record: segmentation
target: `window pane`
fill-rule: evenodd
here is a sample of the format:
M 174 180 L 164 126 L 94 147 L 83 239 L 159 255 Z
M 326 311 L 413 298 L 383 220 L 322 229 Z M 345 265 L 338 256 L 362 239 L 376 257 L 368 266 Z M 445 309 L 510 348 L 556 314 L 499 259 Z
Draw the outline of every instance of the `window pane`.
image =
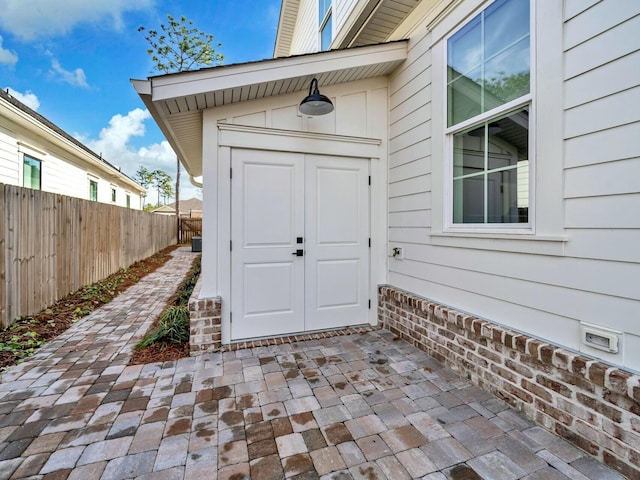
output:
M 448 39 L 447 44 L 448 112 L 447 125 L 451 126 L 493 109 L 530 92 L 530 65 L 529 0 L 498 0 L 485 10 L 476 16 L 461 29 Z
M 328 50 L 330 45 L 332 41 L 332 17 L 330 14 L 328 18 L 322 29 L 321 34 L 321 49 L 324 51 Z
M 483 133 L 485 126 L 483 126 L 463 134 L 458 134 L 454 136 L 454 178 L 476 174 L 483 173 L 485 169 L 484 164 L 484 138 Z
M 319 0 L 319 22 L 321 25 L 323 21 L 326 15 L 326 14 L 331 6 L 331 0 Z
M 485 66 L 485 108 L 485 112 L 530 92 L 530 60 L 529 41 L 527 37 L 507 49 L 487 62 Z
M 41 162 L 38 160 L 28 156 L 24 154 L 23 159 L 23 187 L 34 189 L 41 190 Z
M 520 110 L 487 121 L 454 135 L 453 170 L 453 223 L 528 223 L 529 194 L 528 127 L 529 121 L 528 106 Z
M 487 223 L 517 223 L 517 186 L 516 169 L 489 173 L 487 176 L 487 202 L 488 206 L 487 219 Z
M 476 69 L 481 65 L 483 59 L 482 42 L 481 17 L 479 16 L 475 18 L 453 36 L 450 39 L 448 43 L 448 65 L 450 69 L 458 75 L 467 75 L 471 70 Z
M 484 14 L 485 26 L 484 30 L 485 40 L 485 59 L 489 59 L 512 44 L 529 35 L 529 0 L 502 0 L 494 2 L 491 6 L 487 8 Z
M 448 126 L 458 123 L 482 113 L 482 83 L 480 70 L 475 70 L 469 73 L 469 77 L 465 76 L 460 76 L 449 85 L 448 92 Z
M 131 201 L 130 195 L 126 195 L 126 207 L 129 208 L 130 208 L 131 204 L 130 206 L 130 199 Z
M 453 205 L 454 217 L 453 219 L 454 223 L 484 223 L 484 175 L 454 180 L 454 200 Z
M 90 200 L 95 201 L 97 201 L 97 195 L 98 185 L 96 181 L 90 180 L 89 183 L 90 190 L 89 195 Z

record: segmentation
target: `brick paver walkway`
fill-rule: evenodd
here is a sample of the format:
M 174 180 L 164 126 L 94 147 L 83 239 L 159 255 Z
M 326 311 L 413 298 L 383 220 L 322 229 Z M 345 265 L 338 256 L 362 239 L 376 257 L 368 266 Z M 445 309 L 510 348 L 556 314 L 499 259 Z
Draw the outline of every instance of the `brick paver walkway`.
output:
M 193 254 L 182 247 L 164 267 L 80 322 L 28 361 L 3 373 L 0 384 L 0 479 L 235 479 L 382 479 L 474 480 L 548 479 L 601 480 L 623 478 L 564 441 L 538 427 L 499 400 L 473 386 L 420 351 L 382 331 L 212 354 L 161 364 L 127 366 L 132 348 L 164 305 L 190 265 Z

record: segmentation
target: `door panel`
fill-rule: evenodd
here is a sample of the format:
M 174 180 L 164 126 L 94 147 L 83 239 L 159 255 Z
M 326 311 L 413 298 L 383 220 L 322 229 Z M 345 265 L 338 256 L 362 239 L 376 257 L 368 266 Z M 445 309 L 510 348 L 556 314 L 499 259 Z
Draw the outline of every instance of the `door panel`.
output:
M 344 260 L 339 260 L 317 261 L 317 285 L 323 287 L 317 289 L 317 309 L 357 306 L 359 302 L 359 283 L 360 285 L 359 273 L 361 268 L 359 260 L 355 259 L 348 259 Z
M 305 299 L 305 323 L 307 331 L 368 323 L 369 237 L 369 209 L 368 160 L 306 155 L 305 160 L 306 192 L 305 223 L 306 243 L 305 279 L 307 283 Z
M 232 313 L 231 338 L 235 339 L 284 334 L 304 330 L 304 258 L 291 255 L 298 247 L 295 237 L 303 235 L 304 224 L 303 169 L 302 156 L 297 154 L 234 149 L 232 153 L 232 259 L 231 263 L 232 291 L 231 309 Z
M 232 149 L 232 239 L 231 266 L 232 290 L 231 309 L 232 313 L 231 340 L 287 334 L 368 323 L 369 267 L 369 215 L 368 160 L 252 150 Z M 304 256 L 295 256 L 297 249 L 304 250 Z

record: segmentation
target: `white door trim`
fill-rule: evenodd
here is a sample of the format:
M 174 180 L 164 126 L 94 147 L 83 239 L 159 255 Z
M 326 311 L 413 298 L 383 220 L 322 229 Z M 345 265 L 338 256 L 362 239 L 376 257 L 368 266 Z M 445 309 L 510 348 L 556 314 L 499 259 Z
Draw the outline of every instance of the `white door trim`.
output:
M 330 155 L 372 159 L 378 159 L 380 154 L 379 149 L 382 140 L 376 139 L 285 130 L 227 124 L 218 124 L 219 136 L 219 146 L 247 148 L 254 149 Z
M 385 264 L 380 265 L 379 259 L 386 258 L 386 224 L 383 205 L 374 199 L 386 198 L 385 191 L 386 179 L 385 162 L 379 162 L 382 155 L 380 139 L 334 135 L 225 124 L 218 124 L 218 198 L 217 253 L 217 275 L 219 292 L 222 299 L 222 344 L 231 343 L 230 312 L 231 286 L 231 266 L 229 250 L 231 239 L 231 181 L 230 177 L 231 161 L 231 151 L 234 147 L 257 150 L 266 150 L 367 159 L 371 161 L 370 219 L 371 247 L 369 278 L 371 306 L 369 313 L 369 323 L 373 325 L 377 324 L 377 285 L 386 281 L 385 277 L 381 277 L 387 269 Z

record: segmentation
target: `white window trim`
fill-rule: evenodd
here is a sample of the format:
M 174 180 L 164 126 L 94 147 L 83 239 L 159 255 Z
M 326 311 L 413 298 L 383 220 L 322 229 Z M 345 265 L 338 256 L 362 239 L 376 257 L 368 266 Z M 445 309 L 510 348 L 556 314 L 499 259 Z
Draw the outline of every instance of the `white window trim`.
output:
M 39 191 L 43 191 L 43 179 L 44 161 L 44 157 L 47 153 L 31 153 L 34 152 L 40 152 L 37 150 L 29 149 L 19 145 L 18 151 L 19 153 L 19 161 L 18 176 L 19 186 L 24 187 L 24 171 L 25 155 L 30 158 L 39 162 L 40 162 L 40 182 Z
M 500 106 L 459 123 L 451 127 L 446 126 L 448 117 L 447 44 L 449 39 L 468 24 L 474 18 L 489 7 L 494 1 L 488 2 L 460 23 L 445 36 L 439 40 L 442 44 L 443 58 L 443 66 L 441 70 L 443 107 L 442 116 L 444 128 L 443 149 L 443 221 L 442 225 L 443 233 L 467 233 L 476 234 L 480 233 L 493 234 L 527 235 L 531 236 L 536 234 L 536 204 L 535 200 L 536 190 L 535 180 L 536 176 L 536 120 L 535 95 L 531 92 L 536 92 L 536 57 L 535 2 L 530 0 L 529 46 L 530 50 L 530 88 L 529 93 Z M 529 192 L 528 223 L 518 224 L 511 223 L 471 224 L 453 224 L 453 138 L 454 134 L 472 125 L 478 124 L 504 113 L 529 105 L 529 160 Z

